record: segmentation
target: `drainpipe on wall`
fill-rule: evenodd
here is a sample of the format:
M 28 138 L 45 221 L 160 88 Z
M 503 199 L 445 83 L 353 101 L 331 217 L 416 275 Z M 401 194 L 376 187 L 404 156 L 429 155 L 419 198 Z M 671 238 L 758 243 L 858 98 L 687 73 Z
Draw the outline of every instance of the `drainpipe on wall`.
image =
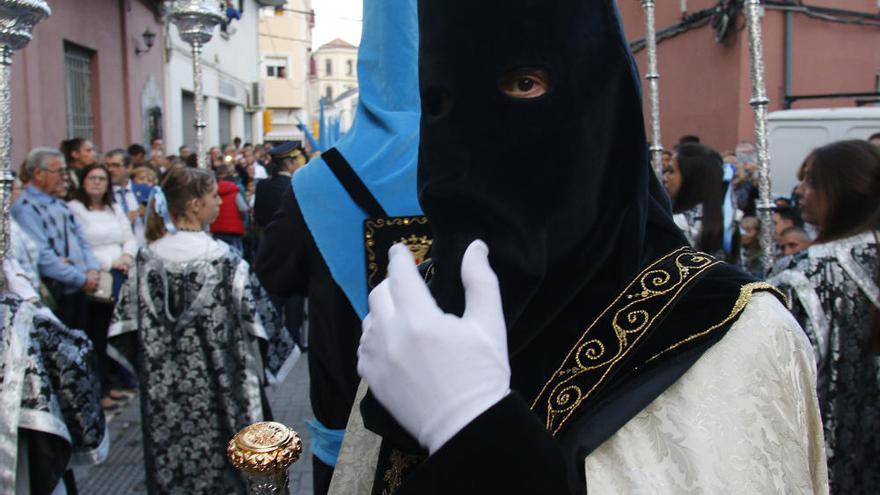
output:
M 783 108 L 788 110 L 791 106 L 789 98 L 793 93 L 793 25 L 794 13 L 790 10 L 785 12 L 784 33 L 784 89 Z
M 120 24 L 122 43 L 122 81 L 123 97 L 124 101 L 123 106 L 123 112 L 125 135 L 125 146 L 127 147 L 132 141 L 131 100 L 130 81 L 129 35 L 127 19 L 126 18 L 126 11 L 128 7 L 126 0 L 119 0 L 120 18 Z

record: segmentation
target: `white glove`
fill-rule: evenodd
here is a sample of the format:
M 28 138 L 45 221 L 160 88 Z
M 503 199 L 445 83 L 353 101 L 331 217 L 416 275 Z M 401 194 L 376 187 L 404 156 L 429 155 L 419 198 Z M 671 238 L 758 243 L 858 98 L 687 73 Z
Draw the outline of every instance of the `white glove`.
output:
M 475 418 L 506 396 L 510 390 L 510 368 L 507 349 L 507 338 L 498 281 L 488 262 L 488 246 L 478 239 L 468 247 L 462 259 L 461 272 L 466 304 L 463 318 L 444 313 L 437 305 L 418 271 L 408 248 L 398 243 L 389 250 L 388 278 L 369 294 L 370 314 L 364 319 L 359 351 L 358 372 L 367 382 L 375 397 L 408 432 L 432 454 Z

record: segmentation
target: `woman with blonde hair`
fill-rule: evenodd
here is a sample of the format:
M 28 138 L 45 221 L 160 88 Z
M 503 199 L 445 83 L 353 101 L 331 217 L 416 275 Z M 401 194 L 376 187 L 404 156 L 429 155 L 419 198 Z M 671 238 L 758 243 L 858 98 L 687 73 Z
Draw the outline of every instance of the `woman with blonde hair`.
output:
M 225 244 L 211 238 L 203 228 L 218 216 L 220 202 L 215 177 L 205 170 L 181 167 L 169 171 L 161 187 L 152 189 L 147 216 L 146 237 L 148 245 L 139 250 L 116 309 L 110 333 L 113 352 L 121 363 L 137 373 L 140 380 L 148 493 L 176 493 L 194 494 L 243 493 L 246 486 L 238 473 L 225 460 L 225 445 L 238 430 L 252 423 L 271 418 L 262 385 L 282 380 L 293 364 L 297 350 L 257 281 L 251 277 L 248 263 Z

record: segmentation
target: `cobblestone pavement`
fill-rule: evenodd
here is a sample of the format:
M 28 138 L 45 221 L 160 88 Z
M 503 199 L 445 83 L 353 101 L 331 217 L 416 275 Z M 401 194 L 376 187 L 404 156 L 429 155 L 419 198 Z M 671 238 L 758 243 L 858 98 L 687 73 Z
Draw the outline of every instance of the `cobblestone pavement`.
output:
M 75 474 L 80 495 L 137 495 L 146 494 L 139 400 L 134 399 L 109 421 L 111 447 L 107 460 L 101 465 L 75 469 Z M 301 435 L 304 448 L 302 457 L 292 468 L 290 474 L 290 493 L 297 495 L 310 495 L 313 491 L 312 467 L 309 437 L 304 421 L 312 416 L 309 400 L 309 380 L 306 353 L 299 360 L 284 382 L 269 389 L 267 393 L 275 420 L 290 426 Z

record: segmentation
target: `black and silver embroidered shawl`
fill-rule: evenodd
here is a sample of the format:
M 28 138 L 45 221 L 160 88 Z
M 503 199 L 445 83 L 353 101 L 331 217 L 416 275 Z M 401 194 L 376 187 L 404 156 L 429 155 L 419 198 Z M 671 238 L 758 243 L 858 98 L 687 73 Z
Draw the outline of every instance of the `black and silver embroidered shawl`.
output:
M 148 489 L 150 493 L 212 494 L 245 492 L 243 480 L 226 460 L 225 447 L 230 438 L 243 427 L 264 419 L 261 392 L 262 383 L 282 381 L 299 352 L 283 325 L 279 316 L 243 260 L 228 248 L 217 257 L 177 263 L 163 260 L 148 248 L 142 248 L 137 256 L 135 271 L 130 275 L 115 309 L 110 332 L 110 355 L 135 370 L 140 380 L 143 430 Z M 260 346 L 267 349 L 264 356 L 259 350 Z
M 59 483 L 64 472 L 72 465 L 94 464 L 104 461 L 110 448 L 104 415 L 100 406 L 101 388 L 96 376 L 91 341 L 82 331 L 65 328 L 47 309 L 38 307 L 8 293 L 0 294 L 0 412 L 0 493 L 15 493 L 17 449 L 20 435 L 28 435 L 31 452 L 40 451 L 29 457 L 41 459 L 40 465 L 30 465 L 33 492 L 50 491 Z M 39 450 L 50 445 L 52 453 Z
M 823 421 L 830 482 L 832 493 L 880 493 L 880 360 L 872 347 L 872 318 L 880 303 L 880 290 L 877 285 L 880 268 L 880 248 L 877 233 L 868 232 L 845 239 L 814 246 L 792 258 L 787 269 L 771 278 L 770 282 L 791 293 L 792 310 L 813 344 L 818 366 L 818 395 Z

